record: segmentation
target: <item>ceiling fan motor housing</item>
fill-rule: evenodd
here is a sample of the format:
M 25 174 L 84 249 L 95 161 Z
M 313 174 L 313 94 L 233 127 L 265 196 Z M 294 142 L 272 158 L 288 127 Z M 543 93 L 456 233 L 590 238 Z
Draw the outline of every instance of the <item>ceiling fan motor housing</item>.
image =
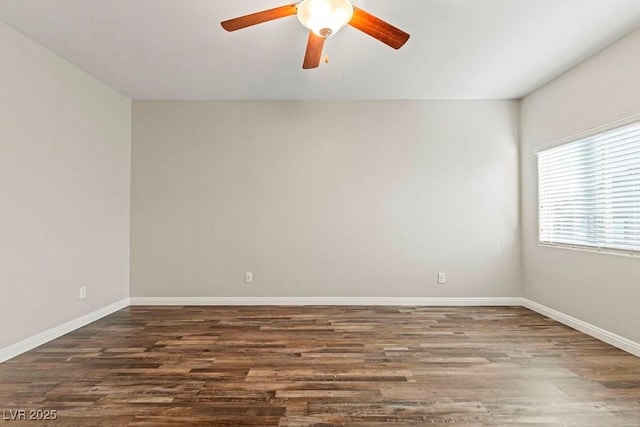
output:
M 349 23 L 353 15 L 354 10 L 350 0 L 304 0 L 298 5 L 297 14 L 300 23 L 321 37 L 328 37 L 335 33 L 341 28 Z

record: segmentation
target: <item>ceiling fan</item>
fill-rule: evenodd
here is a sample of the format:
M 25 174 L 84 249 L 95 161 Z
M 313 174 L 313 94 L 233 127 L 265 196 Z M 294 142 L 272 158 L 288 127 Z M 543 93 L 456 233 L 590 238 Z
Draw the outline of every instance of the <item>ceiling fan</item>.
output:
M 352 26 L 395 49 L 399 49 L 406 43 L 410 36 L 409 34 L 351 4 L 351 0 L 303 0 L 299 3 L 287 5 L 243 16 L 225 21 L 220 24 L 226 31 L 234 31 L 258 24 L 290 16 L 296 15 L 301 23 L 310 30 L 302 69 L 309 69 L 318 67 L 320 63 L 325 40 L 347 24 Z

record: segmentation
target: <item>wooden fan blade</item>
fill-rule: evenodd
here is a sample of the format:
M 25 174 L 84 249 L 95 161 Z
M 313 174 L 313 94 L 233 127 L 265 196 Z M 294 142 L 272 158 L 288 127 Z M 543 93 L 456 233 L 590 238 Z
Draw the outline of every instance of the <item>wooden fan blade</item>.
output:
M 317 35 L 312 31 L 310 31 L 308 41 L 306 52 L 303 64 L 303 69 L 317 68 L 320 64 L 325 38 Z
M 353 16 L 349 24 L 350 25 L 371 36 L 395 49 L 398 49 L 406 43 L 410 36 L 409 34 L 370 14 L 359 8 L 354 8 Z
M 243 16 L 222 22 L 220 23 L 224 29 L 228 31 L 234 31 L 254 25 L 297 14 L 297 4 L 291 4 L 289 5 L 283 6 Z

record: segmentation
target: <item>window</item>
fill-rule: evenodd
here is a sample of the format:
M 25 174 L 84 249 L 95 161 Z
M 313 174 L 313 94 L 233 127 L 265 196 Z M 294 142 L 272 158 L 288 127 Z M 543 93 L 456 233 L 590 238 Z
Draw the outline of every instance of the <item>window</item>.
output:
M 622 251 L 636 254 L 640 252 L 640 123 L 634 123 L 542 151 L 538 153 L 539 195 L 539 243 L 602 250 Z

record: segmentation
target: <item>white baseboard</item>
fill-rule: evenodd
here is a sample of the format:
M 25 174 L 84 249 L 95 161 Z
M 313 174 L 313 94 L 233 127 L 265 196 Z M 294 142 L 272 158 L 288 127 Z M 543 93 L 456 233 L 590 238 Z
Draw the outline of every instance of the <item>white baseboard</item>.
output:
M 124 308 L 130 306 L 129 298 L 124 299 L 89 313 L 81 317 L 67 322 L 4 348 L 0 350 L 0 363 L 10 359 L 68 333 Z
M 636 356 L 640 357 L 640 343 L 635 342 L 618 335 L 573 317 L 525 298 L 522 298 L 522 304 L 523 306 L 557 321 L 602 341 L 632 354 Z
M 516 297 L 130 297 L 130 305 L 174 305 L 197 306 L 235 305 L 240 306 L 271 305 L 287 305 L 291 306 L 312 305 L 342 305 L 346 306 L 363 305 L 383 306 L 387 305 L 410 306 L 522 306 L 522 298 Z

